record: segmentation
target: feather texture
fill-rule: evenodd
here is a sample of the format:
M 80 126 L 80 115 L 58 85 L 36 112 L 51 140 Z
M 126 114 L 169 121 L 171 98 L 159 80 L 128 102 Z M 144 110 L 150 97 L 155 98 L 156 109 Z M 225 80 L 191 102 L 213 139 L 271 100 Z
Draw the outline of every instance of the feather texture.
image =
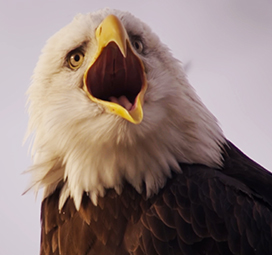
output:
M 180 64 L 172 55 L 167 47 L 161 43 L 159 39 L 146 24 L 128 13 L 115 10 L 104 9 L 95 13 L 84 15 L 78 15 L 72 22 L 49 39 L 45 47 L 34 72 L 33 81 L 28 91 L 29 99 L 29 133 L 34 133 L 34 141 L 32 151 L 34 159 L 34 164 L 31 171 L 33 180 L 32 184 L 37 191 L 41 186 L 45 188 L 45 197 L 53 192 L 60 180 L 66 181 L 67 185 L 62 193 L 61 206 L 68 194 L 74 199 L 77 210 L 80 205 L 83 192 L 89 192 L 94 202 L 104 194 L 104 189 L 113 188 L 121 190 L 123 178 L 140 192 L 144 181 L 147 195 L 156 194 L 170 176 L 172 171 L 181 172 L 178 162 L 191 163 L 198 163 L 213 167 L 222 165 L 221 148 L 225 141 L 223 134 L 215 118 L 202 103 L 188 82 Z M 115 115 L 105 112 L 101 106 L 90 100 L 82 89 L 83 75 L 94 56 L 98 46 L 95 36 L 95 29 L 108 14 L 114 14 L 120 19 L 127 32 L 131 37 L 135 36 L 140 37 L 144 45 L 144 50 L 142 54 L 136 53 L 142 61 L 145 68 L 148 87 L 145 95 L 143 108 L 144 116 L 143 120 L 139 125 L 135 125 Z M 74 49 L 80 49 L 84 54 L 84 60 L 78 70 L 71 70 L 67 64 L 67 57 Z
M 176 174 L 167 182 L 166 186 L 158 195 L 148 198 L 138 192 L 127 182 L 124 188 L 125 192 L 119 195 L 112 189 L 107 190 L 105 197 L 98 199 L 98 206 L 94 206 L 89 197 L 84 194 L 79 212 L 76 210 L 72 198 L 68 199 L 61 211 L 58 211 L 59 188 L 50 196 L 44 200 L 42 208 L 42 231 L 41 254 L 47 255 L 56 254 L 116 254 L 120 255 L 131 254 L 159 255 L 172 254 L 218 254 L 232 254 L 247 255 L 252 254 L 267 255 L 272 253 L 271 237 L 272 239 L 272 204 L 265 189 L 272 191 L 272 175 L 246 157 L 230 143 L 226 148 L 224 173 L 218 169 L 196 164 L 197 165 L 180 164 L 183 174 Z M 261 190 L 245 178 L 235 179 L 230 175 L 234 170 L 237 174 L 246 172 L 250 179 L 261 170 L 266 176 L 266 182 L 269 186 Z M 248 168 L 234 164 L 238 160 L 252 167 Z
M 34 163 L 29 171 L 32 175 L 31 187 L 37 190 L 44 187 L 44 196 L 41 213 L 42 232 L 41 237 L 41 255 L 96 255 L 134 255 L 197 254 L 216 255 L 235 254 L 244 255 L 255 254 L 264 255 L 272 254 L 271 236 L 272 226 L 272 200 L 270 195 L 272 191 L 272 178 L 271 174 L 248 158 L 225 138 L 215 118 L 202 103 L 187 80 L 181 65 L 148 26 L 128 13 L 115 10 L 104 9 L 94 13 L 76 16 L 72 22 L 48 40 L 34 72 L 33 81 L 28 91 L 30 120 L 29 125 L 29 133 L 35 134 L 32 151 Z M 91 63 L 96 60 L 98 41 L 95 33 L 96 29 L 109 14 L 115 14 L 131 43 L 134 37 L 140 40 L 143 48 L 140 52 L 132 49 L 143 63 L 147 86 L 143 101 L 143 120 L 138 126 L 118 116 L 107 112 L 100 104 L 88 97 L 87 91 L 83 88 L 84 74 Z M 79 51 L 82 59 L 77 69 L 68 64 L 71 53 Z M 133 104 L 124 96 L 126 103 Z

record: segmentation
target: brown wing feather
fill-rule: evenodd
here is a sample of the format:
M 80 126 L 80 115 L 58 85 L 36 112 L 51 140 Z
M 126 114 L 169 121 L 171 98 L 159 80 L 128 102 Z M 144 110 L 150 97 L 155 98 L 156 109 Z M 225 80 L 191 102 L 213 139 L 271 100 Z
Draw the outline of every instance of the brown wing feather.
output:
M 131 254 L 136 255 L 210 254 L 233 254 L 246 255 L 255 254 L 264 255 L 272 254 L 271 232 L 272 226 L 271 200 L 272 178 L 270 174 L 246 157 L 230 143 L 225 149 L 225 168 L 221 170 L 213 169 L 200 165 L 191 165 L 181 164 L 183 172 L 169 180 L 165 188 L 157 195 L 147 200 L 143 195 L 139 194 L 129 184 L 125 184 L 124 191 L 120 196 L 113 190 L 108 190 L 104 198 L 98 198 L 98 206 L 94 206 L 88 196 L 84 193 L 80 210 L 76 211 L 73 200 L 69 198 L 60 213 L 58 210 L 59 188 L 50 196 L 43 201 L 42 214 L 41 255 L 51 255 L 55 254 L 70 255 L 116 254 L 121 255 Z M 271 186 L 263 188 L 261 184 Z

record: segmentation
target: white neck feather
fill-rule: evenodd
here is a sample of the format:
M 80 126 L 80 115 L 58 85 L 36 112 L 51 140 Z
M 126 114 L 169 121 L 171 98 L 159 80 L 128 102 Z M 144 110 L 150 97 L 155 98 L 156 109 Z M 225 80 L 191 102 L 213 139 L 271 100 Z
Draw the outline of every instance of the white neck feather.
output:
M 223 134 L 214 117 L 201 102 L 187 81 L 180 65 L 171 55 L 166 47 L 160 44 L 159 40 L 146 28 L 149 38 L 157 52 L 150 53 L 149 57 L 143 58 L 147 73 L 148 87 L 143 108 L 144 118 L 141 124 L 135 125 L 115 115 L 105 113 L 101 107 L 92 102 L 78 86 L 81 82 L 84 71 L 84 66 L 73 76 L 62 68 L 60 63 L 51 61 L 54 57 L 53 47 L 60 38 L 53 38 L 47 47 L 36 68 L 33 83 L 29 89 L 30 111 L 29 133 L 35 132 L 35 138 L 33 148 L 34 164 L 30 169 L 33 180 L 32 184 L 37 190 L 41 187 L 45 187 L 44 196 L 50 195 L 61 181 L 66 182 L 61 193 L 59 208 L 63 206 L 68 196 L 73 197 L 77 210 L 80 205 L 83 192 L 88 192 L 95 205 L 98 196 L 103 196 L 106 188 L 114 188 L 117 192 L 121 192 L 123 182 L 127 181 L 134 186 L 137 191 L 141 193 L 142 185 L 146 186 L 147 197 L 158 192 L 164 185 L 167 179 L 171 177 L 171 171 L 181 172 L 178 162 L 189 163 L 198 163 L 213 167 L 222 166 L 221 148 L 225 141 Z M 51 64 L 50 69 L 48 65 L 49 60 Z
M 85 115 L 81 116 L 81 112 L 91 111 L 84 107 L 84 103 L 76 102 L 79 100 L 83 102 L 89 100 L 78 90 L 71 90 L 69 95 L 58 96 L 59 103 L 66 106 L 55 111 L 55 107 L 47 113 L 51 120 L 43 127 L 38 127 L 33 148 L 35 153 L 34 164 L 32 168 L 33 176 L 33 182 L 37 188 L 41 186 L 45 187 L 45 196 L 50 195 L 60 181 L 67 181 L 61 193 L 60 209 L 68 196 L 73 197 L 77 208 L 79 208 L 83 191 L 88 192 L 92 200 L 95 204 L 98 196 L 103 196 L 106 188 L 115 188 L 119 193 L 122 189 L 122 184 L 124 180 L 132 184 L 139 193 L 144 182 L 146 186 L 147 196 L 157 193 L 159 189 L 163 187 L 166 181 L 171 175 L 171 170 L 181 172 L 178 162 L 191 163 L 199 163 L 215 167 L 221 165 L 221 151 L 220 147 L 224 142 L 224 137 L 214 118 L 199 101 L 192 101 L 196 106 L 189 112 L 185 112 L 179 109 L 186 109 L 178 95 L 171 99 L 171 105 L 164 100 L 155 103 L 160 105 L 156 113 L 148 102 L 144 105 L 145 118 L 142 124 L 134 125 L 114 115 L 109 115 L 98 111 L 97 115 L 89 119 Z M 74 105 L 83 106 L 73 110 Z M 159 120 L 154 121 L 154 116 Z M 85 106 L 89 107 L 87 101 Z

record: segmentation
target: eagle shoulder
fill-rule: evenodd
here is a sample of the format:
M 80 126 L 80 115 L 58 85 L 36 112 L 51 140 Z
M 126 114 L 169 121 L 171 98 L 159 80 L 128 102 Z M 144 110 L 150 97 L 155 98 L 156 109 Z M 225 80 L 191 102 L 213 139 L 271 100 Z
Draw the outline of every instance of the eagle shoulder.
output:
M 87 193 L 84 193 L 80 208 L 77 212 L 72 198 L 67 200 L 60 212 L 58 208 L 58 202 L 60 191 L 60 187 L 50 196 L 43 201 L 42 210 L 42 231 L 41 254 L 120 254 L 144 254 L 148 255 L 161 254 L 211 254 L 272 254 L 271 237 L 272 221 L 271 204 L 264 194 L 265 190 L 253 185 L 245 176 L 245 170 L 241 166 L 247 165 L 247 171 L 251 171 L 251 178 L 258 173 L 267 177 L 267 183 L 272 181 L 271 175 L 249 159 L 230 143 L 225 149 L 225 168 L 217 169 L 198 164 L 181 164 L 182 174 L 174 174 L 163 189 L 156 195 L 147 199 L 144 195 L 140 194 L 129 184 L 125 184 L 122 194 L 118 195 L 114 189 L 109 189 L 104 197 L 99 197 L 97 207 L 93 204 Z M 245 161 L 242 165 L 237 164 L 239 157 Z

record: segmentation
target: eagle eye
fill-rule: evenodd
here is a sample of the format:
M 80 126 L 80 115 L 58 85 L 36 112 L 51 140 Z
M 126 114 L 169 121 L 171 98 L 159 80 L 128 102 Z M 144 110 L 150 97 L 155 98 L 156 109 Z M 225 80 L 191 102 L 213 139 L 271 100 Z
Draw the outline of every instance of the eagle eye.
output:
M 82 65 L 84 59 L 84 55 L 81 51 L 77 50 L 76 51 L 72 51 L 68 56 L 68 63 L 70 68 L 74 70 L 78 68 Z
M 139 39 L 134 39 L 133 41 L 132 39 L 132 44 L 136 51 L 141 54 L 143 52 L 144 48 L 144 46 L 141 40 Z

